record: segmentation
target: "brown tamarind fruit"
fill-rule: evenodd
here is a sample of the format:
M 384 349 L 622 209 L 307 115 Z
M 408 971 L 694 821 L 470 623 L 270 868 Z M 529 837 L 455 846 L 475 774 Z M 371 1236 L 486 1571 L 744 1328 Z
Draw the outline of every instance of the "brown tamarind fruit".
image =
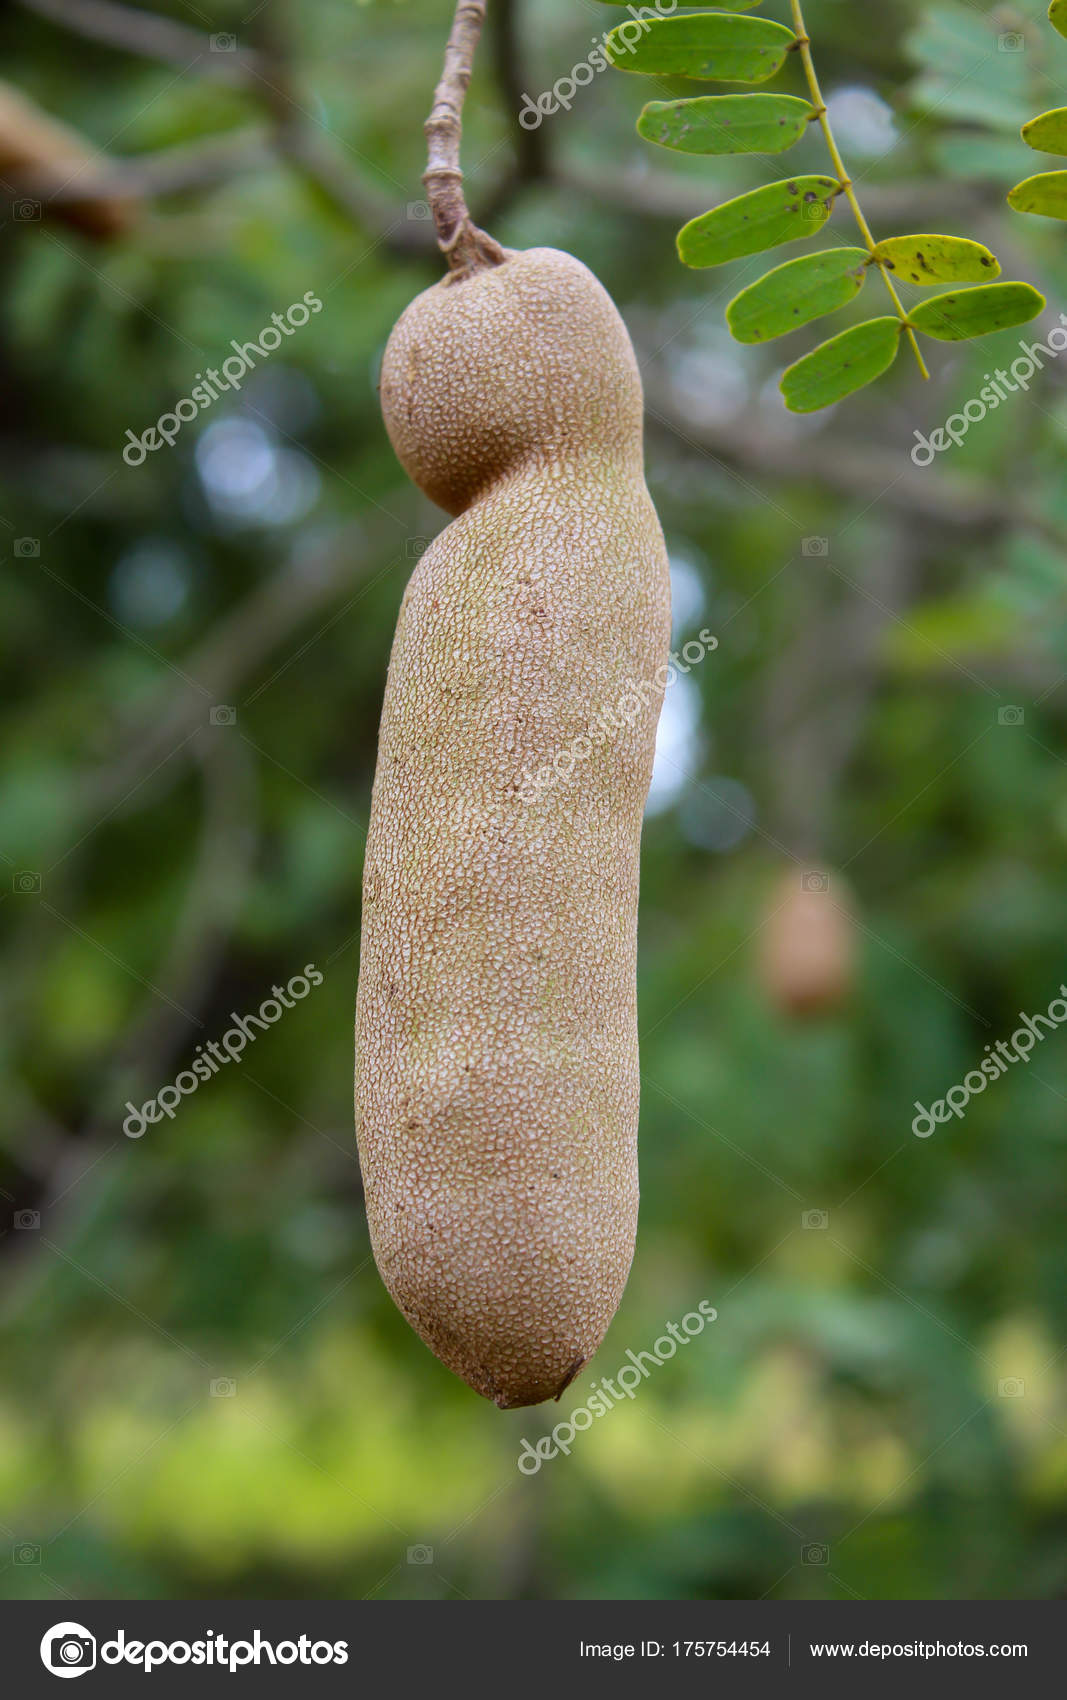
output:
M 768 1000 L 785 1015 L 794 1018 L 812 1018 L 831 1013 L 844 1005 L 853 990 L 856 974 L 857 939 L 852 900 L 838 878 L 794 869 L 780 875 L 767 900 L 765 919 L 759 937 L 759 977 Z
M 639 843 L 670 636 L 668 557 L 643 474 L 641 382 L 629 336 L 607 293 L 581 262 L 543 247 L 446 277 L 413 300 L 393 330 L 382 361 L 381 398 L 386 427 L 400 460 L 419 488 L 455 518 L 419 558 L 402 602 L 386 685 L 366 852 L 356 1036 L 357 1131 L 373 1250 L 385 1284 L 407 1319 L 443 1362 L 502 1408 L 556 1397 L 596 1351 L 622 1296 L 632 1259 L 638 1210 L 636 952 Z

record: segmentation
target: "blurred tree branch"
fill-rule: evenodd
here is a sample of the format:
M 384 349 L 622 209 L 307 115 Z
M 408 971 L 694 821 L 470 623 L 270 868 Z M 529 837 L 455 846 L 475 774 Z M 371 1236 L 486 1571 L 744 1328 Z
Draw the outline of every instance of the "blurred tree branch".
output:
M 542 124 L 532 129 L 521 125 L 520 114 L 523 93 L 521 69 L 522 48 L 519 36 L 517 0 L 495 0 L 489 12 L 491 58 L 496 83 L 513 139 L 514 161 L 485 199 L 479 215 L 484 222 L 491 223 L 504 214 L 525 187 L 551 182 L 552 172 L 545 128 Z
M 972 480 L 913 466 L 905 447 L 894 449 L 823 431 L 817 435 L 775 434 L 755 408 L 717 423 L 693 420 L 680 406 L 667 379 L 644 368 L 647 404 L 653 423 L 677 433 L 696 450 L 706 449 L 725 465 L 741 467 L 750 472 L 788 479 L 870 501 L 872 497 L 906 514 L 965 531 L 998 529 L 1023 517 L 1020 506 Z
M 261 126 L 121 159 L 100 160 L 90 180 L 77 176 L 62 184 L 36 185 L 30 180 L 6 198 L 12 201 L 34 193 L 35 188 L 50 201 L 65 204 L 97 199 L 101 196 L 147 200 L 201 188 L 212 188 L 244 172 L 268 169 L 276 159 L 268 130 Z
M 280 157 L 324 196 L 333 209 L 362 229 L 387 235 L 391 225 L 404 216 L 402 209 L 396 207 L 353 166 L 343 160 L 322 138 L 332 135 L 304 106 L 299 98 L 291 41 L 280 5 L 268 3 L 252 14 L 257 51 L 249 80 L 251 90 L 266 109 L 271 120 L 271 137 L 276 157 Z
M 797 858 L 817 866 L 830 851 L 831 823 L 840 817 L 838 793 L 852 756 L 864 736 L 873 698 L 886 673 L 879 651 L 885 629 L 902 617 L 917 593 L 917 551 L 909 516 L 894 508 L 868 561 L 861 594 L 832 595 L 833 581 L 824 573 L 814 584 L 809 576 L 794 582 L 793 632 L 772 672 L 753 753 L 768 752 L 770 769 L 767 779 L 772 830 Z
M 109 0 L 17 0 L 23 7 L 72 32 L 130 53 L 187 68 L 197 65 L 199 74 L 232 83 L 245 83 L 257 65 L 257 55 L 237 45 L 221 48 L 212 43 L 233 40 L 232 36 L 221 34 L 213 37 L 172 20 Z
M 20 4 L 60 26 L 117 48 L 241 86 L 269 110 L 273 129 L 211 139 L 207 142 L 109 164 L 102 161 L 91 185 L 74 180 L 40 198 L 71 205 L 106 193 L 136 194 L 146 199 L 193 188 L 211 187 L 237 173 L 268 167 L 277 156 L 289 161 L 344 216 L 361 227 L 385 233 L 404 216 L 355 171 L 335 157 L 315 133 L 316 123 L 297 101 L 288 56 L 278 20 L 272 12 L 261 19 L 258 30 L 266 47 L 242 48 L 231 35 L 210 37 L 180 24 L 107 0 L 19 0 Z M 214 44 L 224 40 L 232 45 L 222 48 Z
M 1057 549 L 1067 552 L 1067 531 L 1028 501 L 1025 489 L 1002 495 L 990 490 L 989 483 L 914 466 L 906 446 L 859 445 L 856 438 L 827 432 L 814 437 L 776 436 L 756 410 L 716 423 L 694 421 L 676 402 L 667 383 L 645 374 L 647 410 L 653 424 L 677 434 L 695 450 L 705 449 L 724 466 L 742 468 L 750 475 L 768 474 L 861 500 L 866 508 L 881 505 L 910 518 L 924 520 L 963 533 L 996 534 L 1014 527 L 1040 536 Z

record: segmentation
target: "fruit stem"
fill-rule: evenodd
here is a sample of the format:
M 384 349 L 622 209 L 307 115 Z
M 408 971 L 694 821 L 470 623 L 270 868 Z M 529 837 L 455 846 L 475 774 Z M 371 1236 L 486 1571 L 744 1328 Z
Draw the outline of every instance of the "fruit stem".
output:
M 912 327 L 885 263 L 878 254 L 875 240 L 862 210 L 833 133 L 812 57 L 810 41 L 803 16 L 800 0 L 790 0 L 793 23 L 814 113 L 820 123 L 839 183 L 848 200 L 871 260 L 879 269 L 916 358 L 922 378 L 929 379 L 929 373 Z
M 506 257 L 503 248 L 472 222 L 463 193 L 463 175 L 459 165 L 462 128 L 462 110 L 472 71 L 473 59 L 485 17 L 487 0 L 458 0 L 445 52 L 443 70 L 435 91 L 431 113 L 424 126 L 428 147 L 428 166 L 423 178 L 437 233 L 438 244 L 452 273 L 460 276 L 478 267 L 500 264 Z

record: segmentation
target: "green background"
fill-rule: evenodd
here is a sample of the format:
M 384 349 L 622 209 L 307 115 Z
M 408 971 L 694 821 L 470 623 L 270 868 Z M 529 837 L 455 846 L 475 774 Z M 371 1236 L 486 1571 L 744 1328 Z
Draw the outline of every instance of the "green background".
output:
M 640 982 L 643 1075 L 641 1234 L 627 1295 L 595 1365 L 555 1409 L 498 1413 L 441 1367 L 392 1308 L 370 1258 L 351 1123 L 351 1022 L 358 958 L 361 859 L 388 647 L 407 573 L 444 520 L 403 478 L 380 423 L 374 385 L 383 341 L 406 301 L 440 274 L 421 200 L 422 134 L 451 8 L 324 0 L 310 8 L 157 8 L 186 31 L 161 59 L 73 36 L 26 4 L 3 8 L 0 34 L 9 81 L 158 186 L 160 158 L 177 177 L 111 242 L 7 206 L 0 238 L 0 363 L 7 400 L 0 496 L 6 677 L 0 801 L 4 941 L 0 1191 L 0 1591 L 6 1597 L 1054 1597 L 1067 1589 L 1067 1036 L 1055 1034 L 928 1140 L 911 1135 L 914 1102 L 938 1099 L 1067 978 L 1065 361 L 1055 362 L 923 470 L 908 451 L 1049 327 L 1067 301 L 1063 226 L 1007 211 L 1005 189 L 1044 163 L 1017 136 L 1023 118 L 1067 100 L 1067 47 L 1034 6 L 887 4 L 875 9 L 811 0 L 807 17 L 840 137 L 876 236 L 939 229 L 983 240 L 1050 301 L 1036 325 L 967 347 L 929 346 L 933 381 L 923 386 L 905 349 L 890 376 L 830 414 L 791 420 L 775 390 L 781 367 L 852 319 L 887 310 L 876 279 L 846 316 L 758 349 L 731 343 L 722 308 L 767 263 L 686 272 L 672 246 L 684 219 L 787 171 L 826 169 L 817 136 L 781 161 L 687 159 L 648 146 L 633 131 L 640 104 L 683 87 L 603 72 L 534 133 L 516 125 L 520 95 L 548 90 L 622 14 L 582 0 L 502 5 L 471 85 L 464 149 L 472 209 L 506 244 L 566 247 L 593 267 L 626 314 L 646 377 L 649 479 L 677 569 L 679 637 L 710 627 L 720 644 L 671 700 L 644 847 Z M 856 958 L 848 996 L 799 1021 L 760 959 L 784 893 L 821 871 Z M 537 1476 L 519 1474 L 516 1453 L 704 1298 L 719 1319 Z M 226 355 L 311 289 L 324 309 L 230 395 L 133 469 L 120 451 Z M 122 1134 L 125 1100 L 141 1103 L 310 961 L 325 983 L 139 1141 Z M 841 205 L 822 240 L 855 241 Z M 211 32 L 235 31 L 241 54 L 205 47 Z M 774 87 L 803 92 L 795 64 Z

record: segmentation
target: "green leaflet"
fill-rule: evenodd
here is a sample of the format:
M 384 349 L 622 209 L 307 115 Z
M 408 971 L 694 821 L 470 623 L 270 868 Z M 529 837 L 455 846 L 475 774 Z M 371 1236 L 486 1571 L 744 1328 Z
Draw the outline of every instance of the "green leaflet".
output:
M 678 252 L 683 262 L 695 268 L 716 265 L 797 239 L 813 237 L 829 216 L 835 196 L 841 191 L 835 178 L 813 175 L 784 180 L 738 197 L 687 223 L 677 235 Z
M 1007 197 L 1010 205 L 1017 210 L 1058 219 L 1067 219 L 1067 170 L 1036 175 L 1026 179 L 1011 190 Z
M 811 103 L 793 96 L 765 94 L 739 94 L 720 96 L 703 96 L 671 102 L 649 102 L 638 117 L 637 130 L 645 139 L 664 147 L 695 154 L 770 153 L 784 152 L 799 140 L 812 116 Z
M 842 248 L 802 256 L 776 267 L 757 282 L 740 292 L 726 308 L 726 317 L 732 335 L 741 343 L 756 343 L 778 337 L 846 304 L 862 287 L 866 277 L 869 257 L 864 247 Z
M 833 404 L 876 379 L 892 365 L 900 344 L 902 322 L 895 316 L 885 316 L 856 325 L 825 342 L 783 372 L 779 387 L 789 411 L 801 413 L 813 412 Z
M 1053 0 L 1049 7 L 1048 17 L 1052 25 L 1061 35 L 1067 38 L 1067 0 Z
M 975 241 L 959 237 L 931 234 L 919 234 L 891 238 L 877 244 L 876 256 L 888 265 L 895 275 L 912 284 L 929 285 L 940 282 L 976 282 L 995 279 L 1000 273 L 999 263 L 989 249 Z
M 673 74 L 696 78 L 755 83 L 768 79 L 779 70 L 796 38 L 791 30 L 774 21 L 717 13 L 642 20 L 633 19 L 614 28 L 605 39 L 608 57 L 618 68 L 636 73 Z
M 1021 136 L 1033 150 L 1061 155 L 1067 154 L 1067 107 L 1049 111 L 1034 118 L 1022 127 Z
M 960 291 L 952 291 L 924 301 L 910 312 L 909 320 L 916 330 L 942 341 L 960 341 L 1018 325 L 1034 318 L 1045 306 L 1045 298 L 1029 284 L 1016 282 L 990 284 Z

